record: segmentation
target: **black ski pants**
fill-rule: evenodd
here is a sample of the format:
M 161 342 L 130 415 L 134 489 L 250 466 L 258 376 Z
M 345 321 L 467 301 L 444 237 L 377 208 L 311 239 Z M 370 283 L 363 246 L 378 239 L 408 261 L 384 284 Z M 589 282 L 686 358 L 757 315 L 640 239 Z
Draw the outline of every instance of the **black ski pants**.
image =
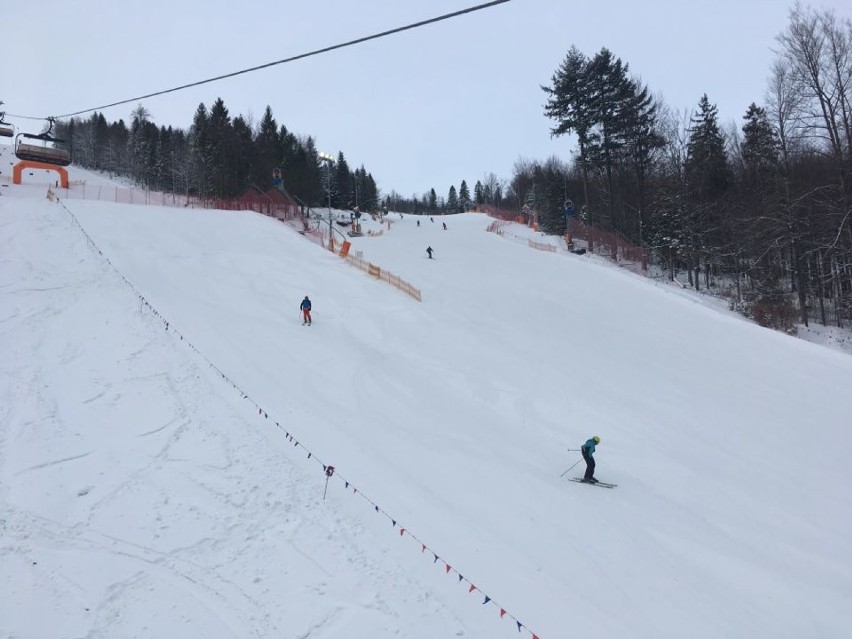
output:
M 586 452 L 583 452 L 583 458 L 586 463 L 586 470 L 584 475 L 584 479 L 587 480 L 592 479 L 594 474 L 595 468 L 595 461 L 593 457 L 588 455 Z

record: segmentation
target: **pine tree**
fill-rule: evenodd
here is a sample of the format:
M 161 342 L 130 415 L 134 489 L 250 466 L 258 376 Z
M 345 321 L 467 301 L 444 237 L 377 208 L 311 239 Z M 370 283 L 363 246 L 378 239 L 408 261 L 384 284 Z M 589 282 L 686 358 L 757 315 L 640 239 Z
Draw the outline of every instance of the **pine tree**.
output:
M 253 161 L 250 173 L 252 180 L 259 184 L 266 184 L 272 174 L 273 168 L 282 168 L 283 154 L 281 143 L 278 132 L 278 126 L 272 112 L 271 107 L 267 105 L 258 127 L 254 143 Z
M 694 197 L 704 201 L 717 199 L 723 195 L 730 183 L 724 139 L 719 129 L 717 110 L 716 106 L 711 104 L 705 93 L 699 101 L 699 111 L 692 116 L 687 147 L 687 156 L 685 164 L 687 182 Z
M 591 143 L 593 106 L 590 102 L 588 71 L 589 62 L 585 55 L 573 45 L 552 78 L 552 85 L 540 87 L 549 97 L 545 107 L 545 115 L 557 122 L 551 130 L 551 137 L 557 137 L 570 133 L 576 133 L 578 140 L 580 165 L 583 173 L 584 194 L 587 204 L 589 199 L 588 188 L 588 151 Z
M 233 158 L 232 130 L 229 112 L 222 99 L 218 98 L 211 107 L 208 123 L 209 145 L 208 178 L 212 187 L 212 194 L 218 197 L 224 197 L 234 194 L 233 186 L 228 179 Z
M 210 159 L 209 117 L 205 105 L 201 102 L 196 110 L 189 136 L 190 164 L 190 178 L 191 190 L 203 196 L 208 195 L 210 191 L 207 169 Z
M 779 157 L 779 145 L 765 110 L 752 102 L 744 116 L 746 121 L 742 128 L 743 135 L 742 152 L 742 159 L 747 176 L 754 183 L 762 182 L 767 173 L 775 171 L 778 167 Z
M 474 188 L 474 200 L 476 205 L 479 205 L 485 202 L 484 189 L 483 184 L 478 179 Z
M 469 189 L 465 180 L 462 180 L 459 191 L 459 208 L 461 212 L 465 212 L 469 210 L 471 201 L 470 198 L 470 193 Z
M 720 252 L 732 242 L 735 229 L 730 210 L 722 202 L 730 183 L 730 179 L 724 140 L 718 126 L 716 108 L 704 93 L 699 103 L 699 111 L 691 117 L 687 147 L 687 155 L 684 168 L 689 200 L 688 218 L 683 225 L 688 231 L 683 249 L 689 273 L 689 280 L 698 290 L 700 280 L 698 276 L 701 259 L 706 262 L 711 255 Z M 691 273 L 695 270 L 695 281 Z
M 446 204 L 446 212 L 453 214 L 459 212 L 459 201 L 456 189 L 452 184 L 449 190 L 447 199 Z
M 342 151 L 339 151 L 335 166 L 335 184 L 336 192 L 333 194 L 332 201 L 333 206 L 340 209 L 349 209 L 354 207 L 354 181 L 347 162 Z
M 150 151 L 148 147 L 150 141 L 146 131 L 150 115 L 148 111 L 143 105 L 139 104 L 131 114 L 131 121 L 130 134 L 128 142 L 128 155 L 130 163 L 131 178 L 135 181 L 143 183 L 146 176 L 146 162 Z
M 314 140 L 310 135 L 305 140 L 305 155 L 306 173 L 302 196 L 303 201 L 313 204 L 321 203 L 323 198 L 324 190 L 324 172 Z
M 428 203 L 428 212 L 433 213 L 437 211 L 438 207 L 438 200 L 436 192 L 434 188 L 431 188 L 429 192 Z

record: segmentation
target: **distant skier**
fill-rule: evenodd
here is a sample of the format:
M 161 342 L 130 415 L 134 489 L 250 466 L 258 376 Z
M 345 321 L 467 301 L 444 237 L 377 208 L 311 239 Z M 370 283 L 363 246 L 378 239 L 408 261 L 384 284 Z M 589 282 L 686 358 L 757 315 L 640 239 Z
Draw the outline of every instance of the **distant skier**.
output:
M 594 454 L 596 446 L 600 441 L 600 437 L 596 435 L 587 440 L 581 448 L 581 452 L 587 466 L 584 476 L 583 481 L 589 483 L 598 483 L 598 480 L 593 477 L 595 469 L 595 465 Z
M 447 230 L 447 226 L 445 222 L 441 223 L 443 224 L 443 230 Z
M 433 254 L 433 250 L 430 245 L 430 247 L 427 247 L 426 251 L 429 259 L 433 259 L 432 252 Z
M 419 218 L 416 222 L 417 227 L 420 227 L 420 221 Z
M 311 302 L 307 294 L 302 301 L 300 307 L 303 317 L 303 325 L 311 325 Z
M 576 231 L 577 219 L 577 215 L 572 201 L 569 199 L 565 201 L 563 212 L 566 223 L 566 230 L 565 237 L 568 248 L 573 248 L 573 239 Z

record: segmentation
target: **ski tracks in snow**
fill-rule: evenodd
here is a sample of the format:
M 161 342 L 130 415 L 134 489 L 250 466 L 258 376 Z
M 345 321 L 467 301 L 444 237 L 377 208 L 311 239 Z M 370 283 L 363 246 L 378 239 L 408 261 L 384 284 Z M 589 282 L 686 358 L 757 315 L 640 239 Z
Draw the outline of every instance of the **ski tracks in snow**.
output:
M 347 496 L 321 501 L 323 478 L 314 463 L 303 467 L 281 431 L 260 421 L 235 391 L 136 304 L 119 277 L 101 265 L 77 231 L 61 224 L 61 210 L 47 207 L 38 223 L 49 260 L 40 264 L 33 255 L 21 275 L 23 282 L 37 274 L 42 289 L 22 306 L 36 313 L 8 313 L 0 331 L 15 338 L 16 351 L 2 367 L 6 381 L 0 413 L 0 635 L 51 636 L 61 627 L 66 636 L 91 638 L 120 636 L 317 637 L 338 635 L 425 638 L 438 627 L 453 635 L 463 623 L 393 561 L 377 561 L 374 545 L 382 537 L 359 523 Z M 418 623 L 418 615 L 430 616 L 429 624 Z M 73 273 L 58 266 L 74 262 Z

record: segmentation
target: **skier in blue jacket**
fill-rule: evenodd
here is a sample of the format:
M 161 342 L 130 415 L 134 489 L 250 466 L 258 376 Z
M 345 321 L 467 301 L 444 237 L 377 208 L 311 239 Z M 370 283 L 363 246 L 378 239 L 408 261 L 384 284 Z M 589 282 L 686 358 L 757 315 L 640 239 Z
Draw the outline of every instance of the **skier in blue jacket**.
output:
M 583 481 L 590 483 L 596 483 L 599 481 L 593 477 L 595 469 L 594 453 L 597 445 L 600 441 L 600 437 L 596 435 L 587 440 L 581 448 L 581 452 L 587 466 L 584 476 Z
M 307 294 L 300 305 L 300 309 L 302 313 L 303 317 L 303 325 L 311 325 L 311 302 Z

